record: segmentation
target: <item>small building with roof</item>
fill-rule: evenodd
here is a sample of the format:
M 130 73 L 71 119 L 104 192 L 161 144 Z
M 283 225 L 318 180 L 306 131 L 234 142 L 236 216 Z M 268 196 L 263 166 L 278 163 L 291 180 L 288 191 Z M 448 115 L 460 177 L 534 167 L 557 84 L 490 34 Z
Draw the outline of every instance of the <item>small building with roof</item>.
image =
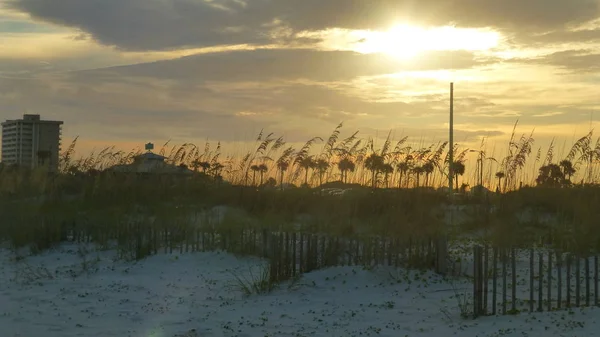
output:
M 149 143 L 145 145 L 146 152 L 134 157 L 131 164 L 111 166 L 107 171 L 112 172 L 128 173 L 151 174 L 174 174 L 189 175 L 193 174 L 193 171 L 184 166 L 179 166 L 167 163 L 166 160 L 167 158 L 158 154 L 153 153 L 153 143 Z

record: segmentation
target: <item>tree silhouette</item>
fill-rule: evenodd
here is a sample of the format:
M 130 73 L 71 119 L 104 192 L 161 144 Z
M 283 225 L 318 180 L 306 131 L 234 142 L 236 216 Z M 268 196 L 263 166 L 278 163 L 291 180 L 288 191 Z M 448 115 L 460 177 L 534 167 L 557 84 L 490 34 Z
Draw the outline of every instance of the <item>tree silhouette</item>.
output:
M 258 170 L 260 174 L 260 184 L 262 187 L 264 180 L 264 174 L 268 171 L 268 167 L 263 163 L 258 166 Z
M 455 176 L 455 184 L 457 192 L 459 190 L 458 185 L 459 177 L 463 175 L 465 172 L 465 167 L 464 163 L 460 161 L 457 161 L 453 163 L 453 172 Z
M 420 176 L 425 172 L 423 167 L 421 166 L 417 166 L 413 168 L 412 167 L 412 171 L 415 175 L 416 176 L 415 187 L 420 187 Z
M 569 185 L 571 182 L 571 178 L 576 172 L 576 170 L 573 165 L 571 161 L 567 160 L 563 160 L 558 164 L 561 168 L 566 181 Z
M 323 185 L 323 176 L 327 171 L 329 169 L 330 165 L 325 159 L 318 159 L 315 163 L 315 169 L 317 170 L 319 177 L 319 182 L 320 186 Z
M 260 171 L 260 166 L 258 165 L 251 165 L 250 169 L 253 171 L 252 184 L 252 186 L 255 186 L 256 184 L 256 173 Z
M 339 163 L 338 164 L 338 169 L 340 170 L 342 177 L 342 181 L 345 185 L 347 182 L 347 177 L 348 171 L 353 172 L 354 172 L 355 168 L 355 163 L 351 161 L 348 157 L 341 159 Z
M 501 180 L 505 177 L 505 173 L 501 171 L 497 172 L 496 172 L 495 176 L 498 180 L 498 185 L 496 190 L 499 192 L 500 192 L 501 186 Z
M 397 169 L 400 174 L 398 183 L 398 187 L 401 188 L 402 186 L 403 177 L 407 175 L 407 173 L 410 169 L 410 164 L 406 161 L 402 162 L 401 162 L 397 165 Z
M 550 164 L 540 167 L 538 177 L 536 178 L 536 182 L 538 186 L 552 187 L 558 187 L 566 184 L 565 176 L 559 165 L 555 164 Z
M 277 184 L 276 180 L 272 177 L 269 177 L 266 182 L 264 186 L 267 187 L 275 187 Z
M 308 174 L 310 169 L 315 167 L 316 164 L 313 158 L 309 156 L 300 160 L 298 164 L 303 169 L 305 173 L 305 177 L 304 184 L 308 186 Z
M 277 168 L 279 169 L 280 173 L 280 184 L 282 190 L 283 188 L 283 184 L 284 174 L 287 170 L 289 166 L 289 162 L 285 161 L 279 161 L 277 164 Z
M 392 165 L 388 163 L 384 164 L 383 164 L 381 168 L 381 171 L 384 175 L 384 183 L 386 188 L 389 188 L 389 175 L 393 173 L 394 171 L 394 169 Z
M 381 170 L 384 164 L 384 160 L 383 156 L 378 155 L 375 153 L 373 153 L 367 157 L 364 164 L 367 169 L 372 173 L 371 178 L 372 186 L 374 189 L 377 185 L 377 178 L 378 174 Z
M 427 161 L 422 167 L 423 169 L 423 173 L 425 173 L 425 186 L 429 186 L 429 178 L 432 173 L 433 173 L 434 169 L 435 168 L 433 163 L 431 161 Z

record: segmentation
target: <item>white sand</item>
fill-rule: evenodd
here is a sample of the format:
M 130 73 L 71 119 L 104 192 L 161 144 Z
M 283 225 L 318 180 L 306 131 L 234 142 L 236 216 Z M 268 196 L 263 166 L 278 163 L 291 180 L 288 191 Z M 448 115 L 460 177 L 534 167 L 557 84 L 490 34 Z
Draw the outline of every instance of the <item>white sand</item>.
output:
M 14 256 L 6 250 L 0 251 L 0 337 L 132 336 L 139 337 L 262 336 L 386 336 L 390 337 L 417 336 L 443 337 L 447 336 L 595 336 L 600 329 L 600 310 L 589 309 L 538 314 L 522 314 L 518 316 L 487 317 L 474 320 L 461 320 L 452 285 L 433 274 L 381 268 L 367 272 L 359 267 L 336 267 L 307 274 L 294 284 L 286 283 L 270 294 L 245 297 L 233 284 L 234 277 L 231 272 L 248 275 L 252 265 L 255 275 L 262 261 L 255 259 L 239 259 L 226 253 L 203 253 L 154 256 L 137 263 L 114 261 L 117 252 L 91 252 L 86 255 L 87 268 L 77 253 L 78 246 L 66 245 L 53 251 L 14 262 Z M 454 284 L 465 293 L 470 293 L 470 284 Z

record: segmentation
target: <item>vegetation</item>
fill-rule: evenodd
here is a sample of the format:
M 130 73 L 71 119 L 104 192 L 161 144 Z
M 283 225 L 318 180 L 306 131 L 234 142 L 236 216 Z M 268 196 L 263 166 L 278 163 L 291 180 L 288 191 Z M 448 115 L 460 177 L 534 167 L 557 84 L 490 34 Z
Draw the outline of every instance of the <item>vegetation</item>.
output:
M 0 172 L 0 240 L 7 240 L 15 247 L 29 246 L 33 251 L 41 251 L 74 235 L 106 246 L 114 239 L 135 235 L 137 227 L 152 223 L 155 231 L 167 232 L 182 241 L 197 226 L 214 231 L 225 230 L 199 218 L 215 206 L 227 205 L 245 212 L 247 220 L 234 221 L 233 227 L 280 231 L 293 230 L 350 237 L 377 235 L 403 239 L 475 232 L 483 239 L 498 244 L 554 244 L 566 249 L 596 250 L 600 237 L 595 228 L 600 190 L 596 184 L 600 154 L 600 137 L 593 147 L 592 132 L 577 141 L 564 159 L 554 160 L 554 143 L 549 148 L 543 161 L 541 147 L 535 153 L 533 134 L 517 137 L 513 131 L 505 157 L 498 159 L 488 156 L 483 143 L 481 149 L 473 150 L 453 144 L 455 162 L 449 165 L 448 142 L 441 142 L 427 146 L 411 146 L 406 137 L 394 142 L 390 133 L 381 147 L 377 148 L 373 139 L 360 139 L 357 132 L 342 139 L 340 123 L 326 140 L 315 136 L 298 149 L 287 144 L 283 138 L 261 132 L 257 137 L 255 148 L 241 157 L 223 156 L 220 145 L 205 144 L 203 149 L 190 143 L 172 147 L 167 142 L 159 152 L 169 164 L 193 170 L 193 175 L 143 175 L 111 172 L 109 167 L 131 163 L 141 150 L 127 153 L 108 148 L 84 158 L 74 159 L 77 138 L 61 156 L 59 173 L 51 174 L 42 169 L 29 170 L 4 166 Z M 452 201 L 473 205 L 465 211 L 468 220 L 461 222 L 459 228 L 448 228 L 445 217 L 449 201 L 446 189 L 449 167 L 455 172 L 454 188 L 463 192 L 463 198 Z M 141 258 L 159 249 L 156 244 L 134 245 L 124 239 L 118 242 L 125 256 Z M 477 174 L 480 193 L 466 194 L 469 184 L 468 155 L 471 151 L 477 153 Z M 532 181 L 526 181 L 530 169 L 536 172 Z M 332 195 L 329 188 L 338 188 L 338 195 Z M 502 193 L 485 193 L 484 188 Z M 544 215 L 552 215 L 552 221 L 546 221 Z

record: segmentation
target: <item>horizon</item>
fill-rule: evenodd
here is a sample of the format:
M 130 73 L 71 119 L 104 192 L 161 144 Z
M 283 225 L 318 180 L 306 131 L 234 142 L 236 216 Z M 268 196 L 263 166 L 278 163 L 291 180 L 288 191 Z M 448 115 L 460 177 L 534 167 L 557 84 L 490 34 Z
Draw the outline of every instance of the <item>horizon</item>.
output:
M 178 0 L 168 5 L 160 1 L 65 1 L 55 5 L 41 0 L 9 0 L 0 4 L 0 44 L 11 46 L 0 51 L 0 120 L 19 119 L 25 112 L 63 121 L 63 150 L 78 135 L 78 157 L 108 146 L 127 151 L 151 141 L 158 146 L 170 139 L 176 144 L 193 143 L 201 146 L 207 140 L 224 144 L 224 152 L 246 152 L 261 129 L 285 137 L 290 144 L 300 144 L 315 136 L 327 137 L 339 122 L 344 122 L 343 132 L 359 131 L 362 137 L 382 140 L 391 129 L 399 140 L 401 133 L 413 143 L 435 143 L 448 138 L 449 82 L 455 82 L 455 141 L 465 148 L 478 149 L 483 137 L 498 155 L 504 152 L 515 123 L 518 119 L 517 135 L 534 133 L 534 149 L 547 150 L 552 139 L 556 139 L 556 157 L 562 157 L 575 142 L 597 126 L 596 109 L 600 106 L 595 89 L 600 81 L 600 7 L 597 0 L 502 2 L 460 0 L 449 8 L 444 1 L 374 0 L 366 7 L 352 1 Z

